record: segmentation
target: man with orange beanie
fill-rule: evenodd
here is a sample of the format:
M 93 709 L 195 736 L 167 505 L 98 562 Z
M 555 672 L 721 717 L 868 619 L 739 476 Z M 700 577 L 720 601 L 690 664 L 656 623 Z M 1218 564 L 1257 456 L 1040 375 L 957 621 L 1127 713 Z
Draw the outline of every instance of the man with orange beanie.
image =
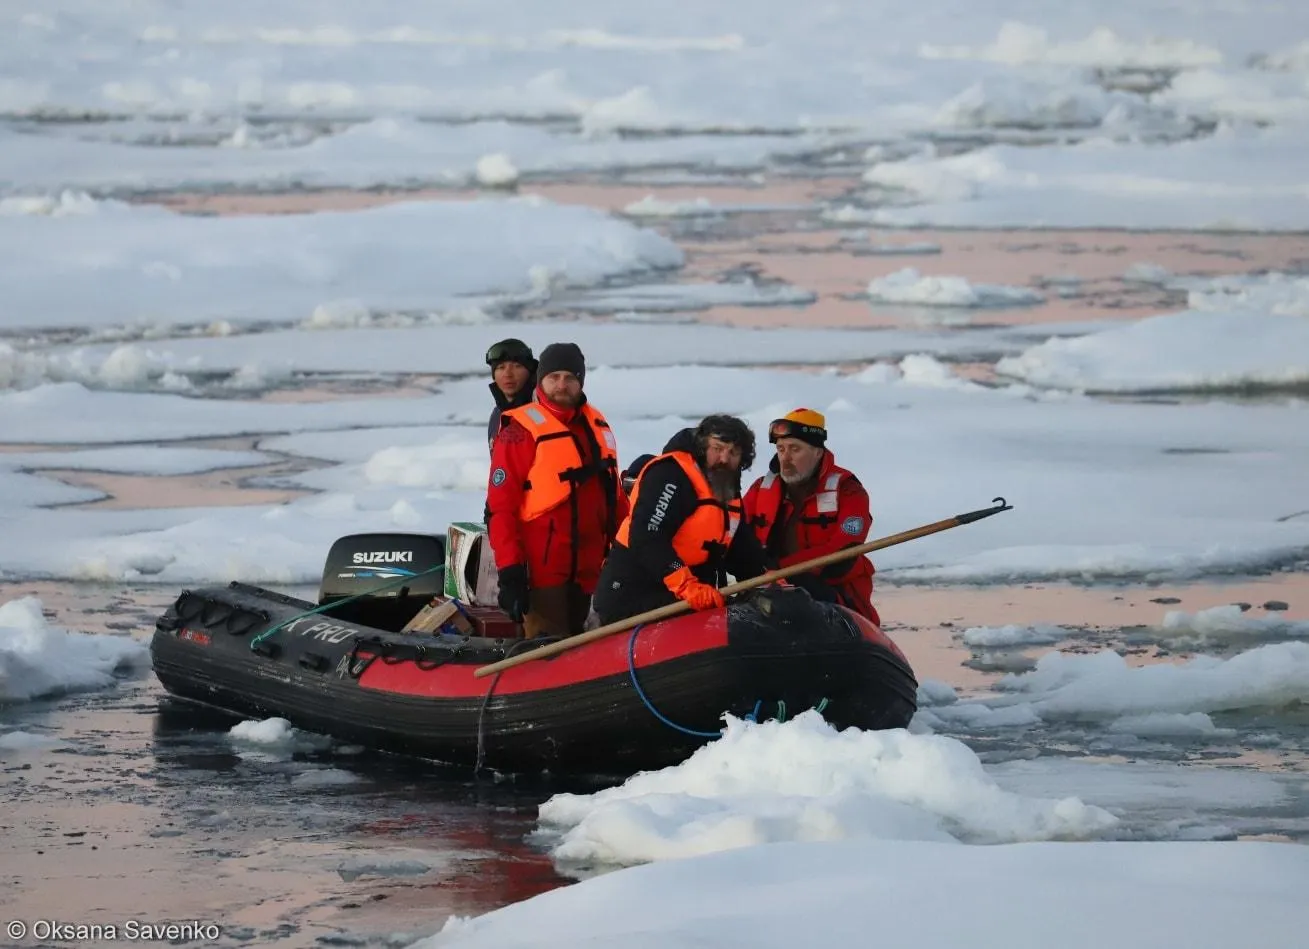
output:
M 851 472 L 837 465 L 833 454 L 826 446 L 825 416 L 811 409 L 799 408 L 770 423 L 769 440 L 776 448 L 767 473 L 752 484 L 744 499 L 745 516 L 770 557 L 782 568 L 865 542 L 872 523 L 868 493 Z M 816 600 L 834 601 L 880 624 L 880 617 L 871 602 L 874 568 L 867 556 L 858 556 L 788 578 L 793 585 L 805 587 Z

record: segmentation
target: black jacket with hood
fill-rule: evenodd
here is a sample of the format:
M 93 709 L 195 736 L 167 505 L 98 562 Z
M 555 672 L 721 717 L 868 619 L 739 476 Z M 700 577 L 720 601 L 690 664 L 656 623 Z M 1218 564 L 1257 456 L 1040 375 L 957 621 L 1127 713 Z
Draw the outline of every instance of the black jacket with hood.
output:
M 515 395 L 512 399 L 508 399 L 497 385 L 493 381 L 489 387 L 496 404 L 490 415 L 488 423 L 488 449 L 490 450 L 501 427 L 501 415 L 505 411 L 529 404 L 532 400 L 536 385 L 535 373 L 532 373 L 527 382 Z
M 631 514 L 627 546 L 614 544 L 603 568 L 596 595 L 596 608 L 605 623 L 671 602 L 676 599 L 663 583 L 665 577 L 684 566 L 672 547 L 673 536 L 696 508 L 697 495 L 683 468 L 673 459 L 659 458 L 647 465 L 640 479 L 640 491 Z M 755 533 L 743 521 L 726 551 L 691 570 L 699 580 L 721 588 L 729 574 L 739 581 L 765 573 L 765 555 Z M 694 428 L 679 431 L 664 447 L 664 454 L 681 450 L 695 455 Z M 656 509 L 663 498 L 664 508 L 660 517 Z

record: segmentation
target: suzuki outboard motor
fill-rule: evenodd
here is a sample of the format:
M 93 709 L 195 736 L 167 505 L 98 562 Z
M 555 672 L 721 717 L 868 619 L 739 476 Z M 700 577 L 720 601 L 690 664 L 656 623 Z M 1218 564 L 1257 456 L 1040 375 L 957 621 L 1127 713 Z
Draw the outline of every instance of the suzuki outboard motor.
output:
M 399 533 L 366 533 L 343 536 L 333 544 L 326 559 L 319 596 L 320 606 L 353 596 L 359 598 L 327 611 L 328 616 L 385 630 L 398 631 L 425 605 L 445 590 L 444 568 L 446 560 L 446 539 L 438 535 Z

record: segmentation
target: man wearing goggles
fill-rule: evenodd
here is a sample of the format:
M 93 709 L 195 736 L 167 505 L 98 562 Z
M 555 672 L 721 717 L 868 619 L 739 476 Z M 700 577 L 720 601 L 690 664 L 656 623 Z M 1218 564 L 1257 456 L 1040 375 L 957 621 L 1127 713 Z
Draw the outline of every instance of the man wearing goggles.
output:
M 871 526 L 870 502 L 866 490 L 852 473 L 836 464 L 834 456 L 826 447 L 825 417 L 817 411 L 800 407 L 769 425 L 769 440 L 776 448 L 767 473 L 752 484 L 743 501 L 747 521 L 772 560 L 783 568 L 865 542 Z M 880 624 L 878 613 L 871 602 L 874 567 L 865 555 L 788 578 L 792 584 L 806 588 L 815 599 L 838 603 Z
M 492 381 L 489 387 L 496 404 L 490 416 L 488 426 L 488 446 L 492 445 L 501 426 L 500 422 L 502 411 L 525 405 L 532 400 L 538 363 L 530 347 L 519 339 L 509 338 L 493 344 L 486 352 L 486 362 L 492 373 Z

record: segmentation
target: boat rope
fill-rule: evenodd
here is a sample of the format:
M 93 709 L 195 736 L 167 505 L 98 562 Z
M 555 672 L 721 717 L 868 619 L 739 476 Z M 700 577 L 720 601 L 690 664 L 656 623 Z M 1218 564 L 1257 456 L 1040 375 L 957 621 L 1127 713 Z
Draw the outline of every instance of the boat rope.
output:
M 678 724 L 670 720 L 655 707 L 640 684 L 636 673 L 635 662 L 635 651 L 637 636 L 645 624 L 640 624 L 634 628 L 629 638 L 628 657 L 629 675 L 635 691 L 648 710 L 661 722 L 677 731 L 694 737 L 719 738 L 723 731 L 713 732 L 699 731 Z M 763 699 L 756 701 L 752 711 L 743 717 L 746 720 L 756 724 L 763 703 Z M 786 720 L 786 702 L 778 698 L 775 718 L 780 724 Z M 813 708 L 821 715 L 828 704 L 828 698 L 825 697 Z M 480 743 L 480 724 L 479 726 L 479 745 Z
M 474 777 L 482 770 L 485 757 L 484 730 L 484 717 L 490 700 L 504 669 L 496 672 L 480 705 L 477 720 L 477 747 L 474 768 Z M 530 645 L 534 647 L 542 646 L 558 640 L 554 637 L 538 637 L 534 639 L 523 639 L 516 642 L 506 650 L 503 658 L 507 659 L 519 652 L 524 646 Z
M 423 576 L 440 572 L 445 570 L 446 565 L 442 564 L 417 573 L 392 579 L 372 589 L 340 599 L 321 604 L 282 621 L 268 628 L 253 638 L 250 643 L 250 650 L 255 651 L 259 644 L 284 627 L 306 617 L 322 613 L 358 599 L 370 596 L 392 587 L 401 586 Z
M 635 651 L 638 634 L 645 625 L 640 623 L 633 629 L 629 638 L 628 659 L 629 674 L 635 691 L 650 712 L 661 722 L 677 731 L 694 737 L 717 738 L 721 736 L 721 731 L 709 732 L 692 729 L 675 723 L 662 714 L 652 703 L 638 681 L 635 665 Z M 760 706 L 756 703 L 756 712 Z
M 477 737 L 476 756 L 473 772 L 475 777 L 481 770 L 485 759 L 484 726 L 484 716 L 491 697 L 502 673 L 498 671 L 493 678 L 481 702 L 478 713 L 476 739 Z

